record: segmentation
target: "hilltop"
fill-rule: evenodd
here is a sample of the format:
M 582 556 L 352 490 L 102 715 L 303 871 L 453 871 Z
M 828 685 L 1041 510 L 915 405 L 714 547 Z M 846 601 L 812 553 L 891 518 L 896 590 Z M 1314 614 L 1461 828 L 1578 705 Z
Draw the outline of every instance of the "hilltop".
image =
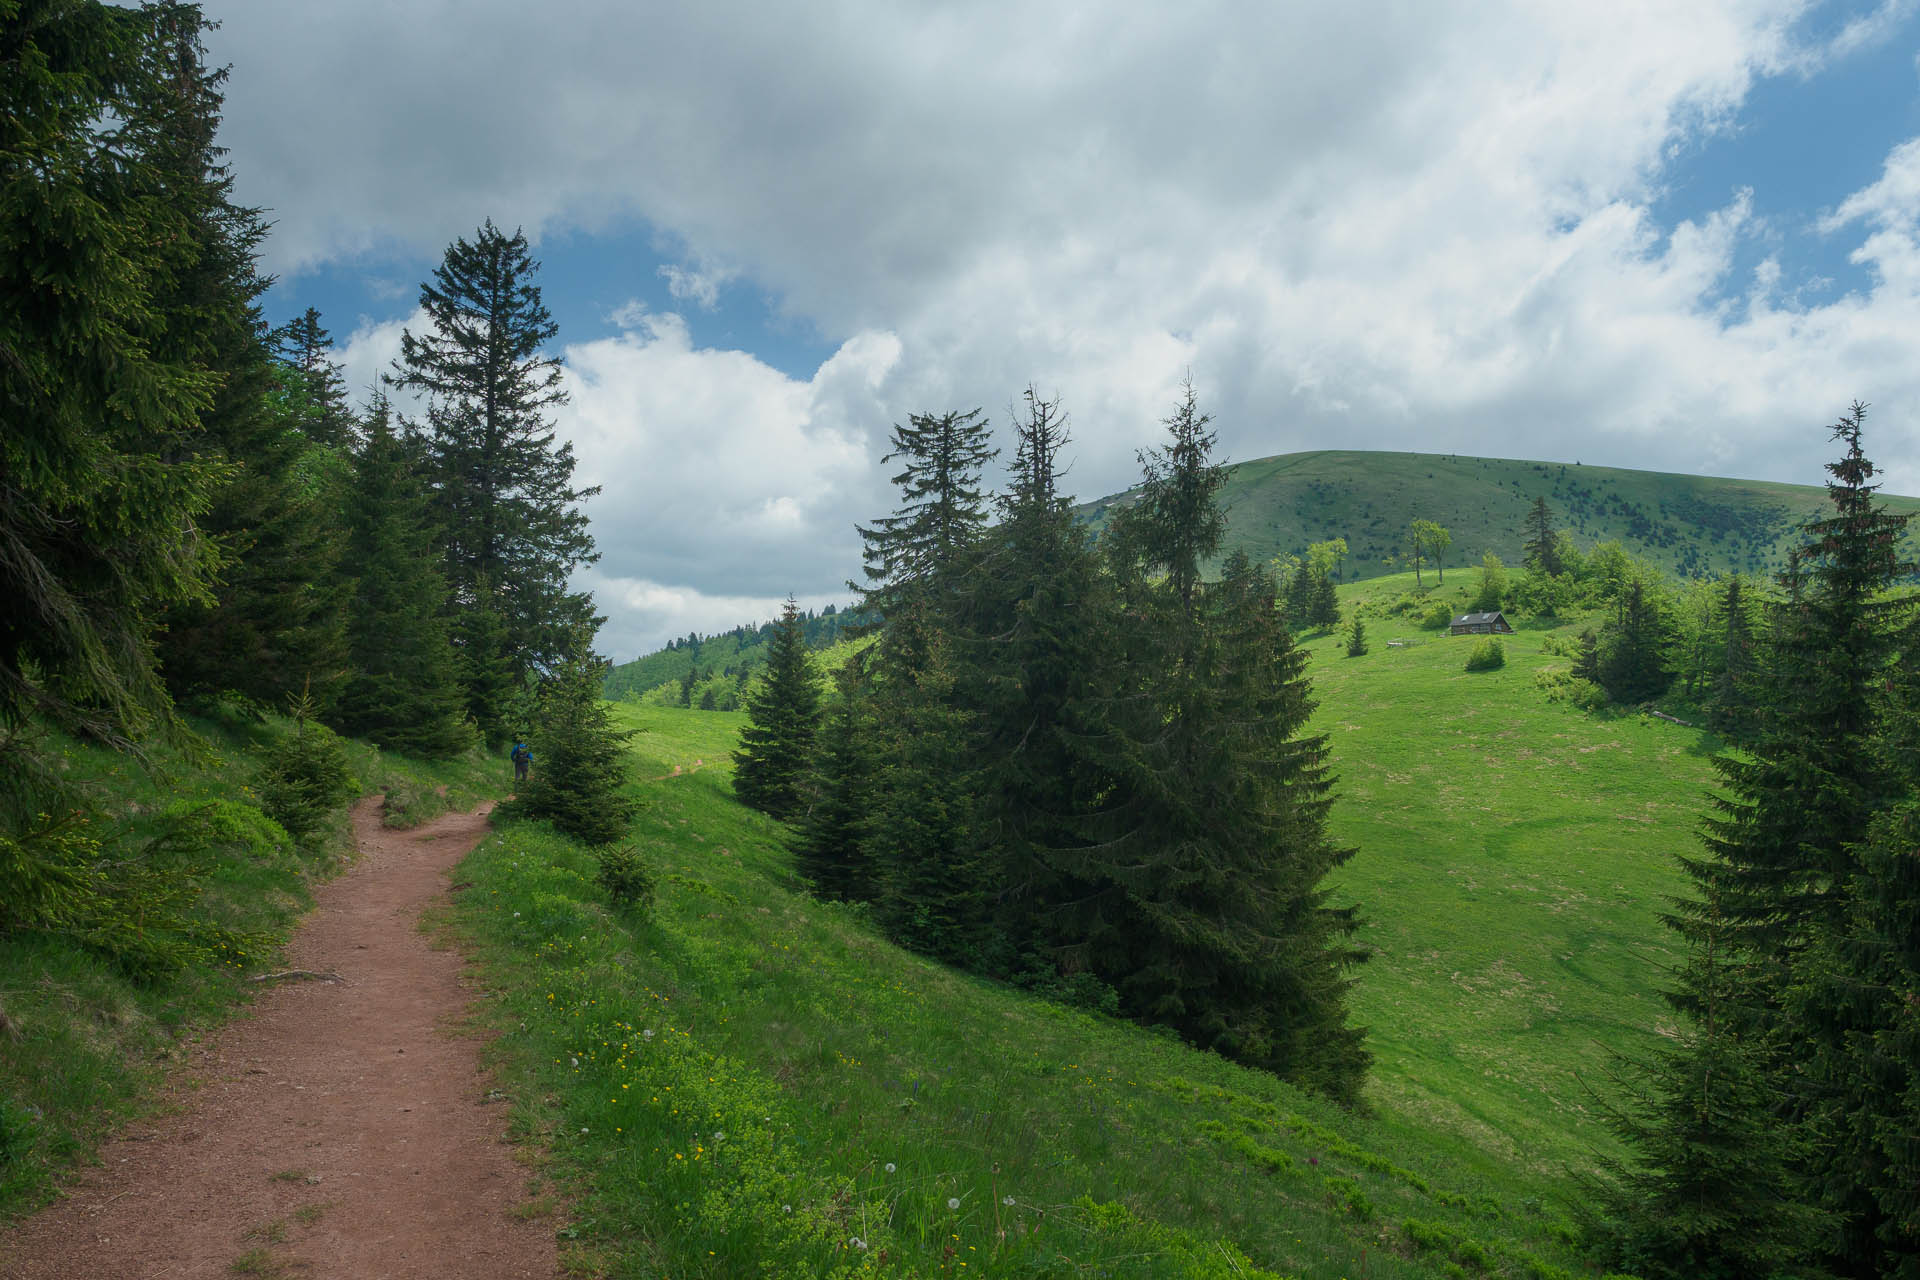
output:
M 1545 497 L 1557 524 L 1584 546 L 1616 539 L 1632 554 L 1680 577 L 1703 577 L 1725 572 L 1770 574 L 1782 569 L 1799 525 L 1819 512 L 1826 499 L 1823 487 L 1582 465 L 1439 454 L 1314 450 L 1233 464 L 1220 499 L 1230 522 L 1221 557 L 1243 548 L 1257 561 L 1303 552 L 1308 543 L 1345 537 L 1351 551 L 1340 572 L 1348 582 L 1375 578 L 1407 567 L 1388 560 L 1404 552 L 1406 527 L 1416 517 L 1435 521 L 1453 534 L 1445 568 L 1476 565 L 1489 550 L 1511 565 L 1522 560 L 1523 518 L 1536 497 Z M 1112 509 L 1128 504 L 1136 489 L 1084 503 L 1079 510 L 1095 528 L 1103 527 Z M 1881 494 L 1882 501 L 1895 513 L 1920 512 L 1920 499 Z

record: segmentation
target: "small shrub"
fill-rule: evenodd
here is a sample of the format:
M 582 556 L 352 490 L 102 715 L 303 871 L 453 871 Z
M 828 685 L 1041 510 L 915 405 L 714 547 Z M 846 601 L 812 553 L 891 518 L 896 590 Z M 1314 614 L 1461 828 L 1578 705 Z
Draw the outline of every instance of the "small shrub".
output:
M 634 845 L 604 848 L 598 852 L 598 867 L 595 880 L 621 908 L 645 910 L 652 906 L 656 885 L 652 871 Z
M 1426 630 L 1443 630 L 1449 627 L 1454 616 L 1452 606 L 1443 601 L 1432 603 L 1421 617 L 1420 624 Z
M 1502 668 L 1505 664 L 1504 646 L 1498 638 L 1487 637 L 1476 644 L 1467 658 L 1465 669 L 1470 672 L 1487 671 Z

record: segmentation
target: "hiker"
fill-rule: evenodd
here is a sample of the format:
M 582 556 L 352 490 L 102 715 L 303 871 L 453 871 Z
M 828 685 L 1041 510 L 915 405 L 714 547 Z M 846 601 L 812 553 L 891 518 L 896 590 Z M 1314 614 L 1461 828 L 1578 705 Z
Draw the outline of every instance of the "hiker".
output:
M 532 755 L 530 748 L 523 742 L 517 741 L 511 751 L 510 757 L 514 764 L 515 782 L 527 781 Z

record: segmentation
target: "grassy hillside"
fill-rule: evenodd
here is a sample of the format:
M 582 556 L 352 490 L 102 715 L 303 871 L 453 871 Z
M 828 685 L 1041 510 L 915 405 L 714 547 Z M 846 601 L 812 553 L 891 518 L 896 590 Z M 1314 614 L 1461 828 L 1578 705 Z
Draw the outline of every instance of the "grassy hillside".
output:
M 815 903 L 799 892 L 778 826 L 730 800 L 726 762 L 742 717 L 628 705 L 644 811 L 634 835 L 662 876 L 651 920 L 612 910 L 592 881 L 592 855 L 532 827 L 510 827 L 468 860 L 458 926 L 479 943 L 522 1132 L 549 1140 L 557 1165 L 542 1172 L 578 1197 L 569 1237 L 578 1270 L 621 1275 L 854 1274 L 1372 1277 L 1585 1274 L 1565 1239 L 1567 1175 L 1608 1145 L 1582 1081 L 1603 1085 L 1608 1050 L 1646 1045 L 1664 1013 L 1656 989 L 1669 945 L 1655 919 L 1703 807 L 1710 741 L 1665 721 L 1591 716 L 1545 700 L 1533 685 L 1546 632 L 1510 636 L 1505 669 L 1469 677 L 1459 642 L 1373 613 L 1371 654 L 1352 660 L 1327 636 L 1312 640 L 1313 672 L 1341 780 L 1334 831 L 1358 848 L 1336 890 L 1361 906 L 1375 958 L 1362 974 L 1355 1004 L 1378 1056 L 1367 1116 L 1348 1115 L 1273 1080 L 1133 1026 L 1062 1008 L 925 962 L 881 941 L 860 910 Z M 1405 584 L 1394 579 L 1344 590 L 1349 606 L 1399 595 Z
M 276 718 L 263 723 L 196 721 L 198 748 L 156 747 L 157 772 L 145 772 L 119 752 L 49 735 L 66 781 L 94 800 L 100 813 L 82 828 L 101 839 L 103 855 L 118 861 L 151 857 L 181 858 L 183 833 L 194 844 L 188 856 L 209 866 L 194 914 L 262 939 L 257 952 L 235 951 L 215 968 L 137 974 L 66 934 L 26 931 L 0 937 L 0 1220 L 44 1200 L 61 1170 L 86 1156 L 101 1138 L 151 1105 L 152 1091 L 166 1067 L 183 1060 L 192 1044 L 243 1005 L 253 990 L 243 978 L 271 967 L 272 953 L 310 904 L 308 885 L 343 866 L 352 846 L 344 808 L 336 813 L 333 833 L 314 850 L 299 852 L 283 830 L 262 816 L 253 789 L 265 748 L 288 728 Z M 362 791 L 386 790 L 390 823 L 409 825 L 501 791 L 509 773 L 503 763 L 478 753 L 441 765 L 411 761 L 350 741 L 351 768 Z
M 677 640 L 674 645 L 611 667 L 603 685 L 605 696 L 614 701 L 636 698 L 659 687 L 680 681 L 688 672 L 710 673 L 713 679 L 754 671 L 764 666 L 776 623 L 770 621 L 752 625 L 742 625 L 709 638 Z M 810 648 L 826 648 L 840 642 L 843 631 L 854 624 L 855 614 L 831 608 L 817 615 L 808 612 L 803 618 L 803 632 Z
M 1342 576 L 1358 581 L 1396 571 L 1386 558 L 1403 553 L 1407 526 L 1416 516 L 1437 522 L 1453 534 L 1446 566 L 1476 565 L 1489 549 L 1511 565 L 1522 560 L 1523 518 L 1536 497 L 1545 496 L 1557 524 L 1571 531 L 1581 546 L 1617 539 L 1632 553 L 1680 576 L 1702 576 L 1728 571 L 1771 573 L 1783 567 L 1797 525 L 1822 508 L 1823 488 L 1601 467 L 1413 453 L 1318 451 L 1251 460 L 1234 466 L 1222 497 L 1230 522 L 1223 554 L 1241 546 L 1258 561 L 1301 552 L 1309 542 L 1345 537 L 1351 549 Z M 1130 492 L 1089 502 L 1081 510 L 1097 526 Z M 1920 512 L 1920 499 L 1885 496 L 1894 512 Z

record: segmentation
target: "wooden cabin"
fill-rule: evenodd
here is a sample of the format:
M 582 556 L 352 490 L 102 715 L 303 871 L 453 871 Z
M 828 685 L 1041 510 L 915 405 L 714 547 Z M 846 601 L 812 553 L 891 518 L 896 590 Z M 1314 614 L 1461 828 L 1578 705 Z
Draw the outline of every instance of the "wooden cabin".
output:
M 1512 634 L 1515 630 L 1500 611 L 1463 614 L 1454 618 L 1451 624 L 1451 635 L 1473 634 Z

